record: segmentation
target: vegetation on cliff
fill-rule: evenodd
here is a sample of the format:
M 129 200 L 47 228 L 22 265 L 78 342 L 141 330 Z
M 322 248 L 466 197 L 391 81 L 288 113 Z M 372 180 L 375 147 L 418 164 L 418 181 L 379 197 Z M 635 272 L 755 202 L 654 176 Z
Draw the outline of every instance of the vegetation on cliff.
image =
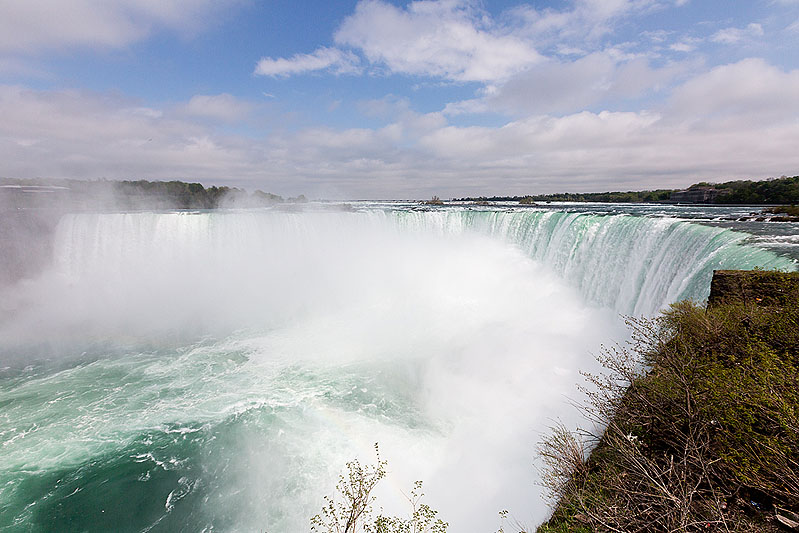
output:
M 206 188 L 202 184 L 179 181 L 149 181 L 145 180 L 125 181 L 93 180 L 5 180 L 0 183 L 5 186 L 5 194 L 12 195 L 13 205 L 25 207 L 41 207 L 53 204 L 74 208 L 161 209 L 213 209 L 223 207 L 257 207 L 285 202 L 307 202 L 303 195 L 285 200 L 281 196 L 257 190 L 251 194 L 240 188 L 224 186 L 211 186 Z M 26 192 L 26 188 L 37 189 Z M 33 191 L 37 194 L 25 194 Z
M 571 531 L 771 531 L 796 519 L 799 499 L 799 274 L 756 272 L 750 276 L 731 276 L 727 288 L 718 287 L 712 304 L 707 309 L 686 301 L 676 304 L 658 320 L 631 320 L 634 333 L 631 345 L 604 350 L 600 358 L 609 373 L 603 376 L 589 376 L 590 391 L 586 412 L 599 426 L 606 428 L 588 459 L 586 448 L 596 442 L 589 432 L 574 434 L 559 426 L 539 450 L 546 463 L 545 483 L 558 503 L 551 520 L 539 528 L 540 533 Z
M 761 181 L 741 180 L 710 184 L 706 183 L 697 184 L 691 187 L 706 186 L 723 192 L 716 198 L 714 203 L 725 204 L 799 204 L 799 176 L 784 177 Z
M 179 181 L 159 182 L 153 182 L 144 180 L 130 181 L 110 182 L 115 201 L 123 204 L 123 207 L 135 207 L 140 203 L 150 204 L 155 201 L 176 208 L 211 209 L 220 207 L 223 201 L 233 202 L 237 199 L 245 200 L 248 196 L 246 192 L 240 189 L 223 186 L 219 187 L 213 186 L 206 189 L 201 183 L 187 183 Z
M 518 202 L 523 205 L 539 202 L 587 202 L 610 203 L 642 203 L 667 202 L 673 189 L 661 189 L 649 191 L 638 191 L 586 193 L 562 193 L 539 195 L 513 196 L 500 196 L 458 199 L 464 201 L 486 202 L 491 201 L 507 201 Z
M 687 191 L 706 192 L 704 200 L 695 200 L 700 203 L 757 205 L 762 204 L 799 204 L 799 176 L 789 177 L 783 177 L 759 181 L 740 180 L 717 183 L 700 182 L 692 185 L 685 191 L 673 189 L 662 189 L 641 191 L 581 193 L 563 193 L 517 196 L 500 196 L 458 199 L 462 201 L 511 201 L 523 204 L 532 204 L 538 202 L 565 202 L 634 203 L 662 203 L 677 202 L 676 195 Z
M 546 201 L 567 202 L 588 202 L 611 203 L 646 203 L 663 202 L 669 200 L 672 190 L 663 189 L 648 191 L 638 191 L 590 193 L 562 193 L 546 195 L 540 195 L 526 196 L 518 200 L 522 204 L 530 204 L 536 202 Z

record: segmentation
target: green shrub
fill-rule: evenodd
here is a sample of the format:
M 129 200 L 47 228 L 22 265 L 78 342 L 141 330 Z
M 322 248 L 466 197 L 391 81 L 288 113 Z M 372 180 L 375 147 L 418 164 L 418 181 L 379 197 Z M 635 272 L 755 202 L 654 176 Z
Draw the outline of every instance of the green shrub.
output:
M 540 446 L 546 469 L 545 483 L 559 502 L 551 521 L 538 531 L 587 530 L 616 531 L 706 531 L 711 528 L 730 531 L 769 530 L 775 507 L 799 510 L 799 312 L 799 300 L 777 308 L 729 303 L 706 309 L 689 302 L 678 303 L 656 321 L 630 320 L 634 335 L 631 345 L 603 350 L 600 360 L 609 372 L 602 376 L 587 376 L 592 386 L 585 412 L 604 432 L 600 438 L 583 431 L 589 445 L 598 444 L 586 462 L 577 460 L 583 447 L 578 435 L 571 435 L 561 426 Z

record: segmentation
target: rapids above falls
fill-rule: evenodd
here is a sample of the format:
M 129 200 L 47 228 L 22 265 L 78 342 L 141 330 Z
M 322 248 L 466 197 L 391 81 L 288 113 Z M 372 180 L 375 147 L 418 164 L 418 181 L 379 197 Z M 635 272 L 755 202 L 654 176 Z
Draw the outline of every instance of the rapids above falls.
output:
M 714 268 L 796 268 L 795 261 L 753 244 L 747 233 L 676 218 L 547 209 L 431 209 L 367 205 L 345 212 L 217 211 L 213 212 L 76 214 L 63 217 L 54 234 L 52 267 L 5 290 L 0 325 L 0 530 L 123 531 L 305 531 L 348 459 L 373 460 L 372 445 L 378 441 L 391 471 L 378 496 L 387 512 L 403 513 L 403 495 L 415 479 L 424 479 L 427 500 L 456 531 L 493 531 L 499 526 L 497 512 L 506 508 L 522 523 L 535 524 L 548 516 L 533 463 L 535 443 L 555 420 L 580 423 L 571 401 L 579 399 L 580 371 L 595 371 L 598 346 L 626 339 L 620 314 L 651 315 L 677 299 L 705 299 Z

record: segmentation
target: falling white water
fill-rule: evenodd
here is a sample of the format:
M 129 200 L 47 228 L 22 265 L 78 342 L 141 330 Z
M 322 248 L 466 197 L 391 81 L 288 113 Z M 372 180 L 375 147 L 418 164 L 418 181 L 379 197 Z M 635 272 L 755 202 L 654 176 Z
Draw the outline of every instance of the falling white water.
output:
M 795 263 L 758 247 L 742 245 L 748 234 L 712 227 L 673 218 L 633 216 L 626 214 L 589 214 L 544 210 L 507 210 L 473 211 L 460 209 L 428 212 L 394 211 L 400 225 L 447 234 L 475 231 L 496 237 L 514 245 L 577 288 L 587 301 L 614 309 L 623 314 L 651 316 L 671 303 L 683 299 L 693 299 L 700 302 L 707 298 L 713 269 L 739 269 L 764 268 L 795 269 Z
M 378 441 L 391 470 L 379 498 L 389 512 L 403 512 L 403 495 L 415 479 L 424 479 L 427 499 L 457 531 L 496 531 L 501 508 L 531 526 L 547 516 L 533 465 L 534 445 L 557 418 L 574 424 L 579 371 L 594 369 L 593 356 L 602 344 L 625 337 L 616 312 L 651 313 L 679 297 L 702 298 L 713 267 L 792 266 L 769 252 L 739 245 L 742 234 L 668 219 L 534 211 L 510 212 L 372 210 L 352 213 L 241 212 L 75 215 L 65 217 L 57 229 L 53 269 L 8 291 L 0 332 L 0 383 L 0 435 L 4 460 L 0 470 L 0 528 L 15 525 L 33 529 L 68 523 L 72 529 L 304 531 L 348 459 L 372 460 L 371 445 Z

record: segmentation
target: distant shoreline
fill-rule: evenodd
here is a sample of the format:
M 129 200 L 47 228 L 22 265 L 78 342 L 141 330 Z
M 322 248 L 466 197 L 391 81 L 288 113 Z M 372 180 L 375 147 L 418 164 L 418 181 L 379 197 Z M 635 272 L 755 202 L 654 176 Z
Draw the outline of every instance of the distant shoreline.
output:
M 66 208 L 85 207 L 96 208 L 104 206 L 111 208 L 214 209 L 221 207 L 253 207 L 270 206 L 283 203 L 302 203 L 308 201 L 304 195 L 286 198 L 279 195 L 258 190 L 250 193 L 241 188 L 224 186 L 205 186 L 201 184 L 176 180 L 168 181 L 127 180 L 21 179 L 1 178 L 0 183 L 0 208 L 13 203 L 23 207 L 34 207 L 51 204 L 53 199 Z M 415 199 L 406 201 L 422 201 L 428 205 L 444 205 L 454 202 L 512 202 L 522 206 L 551 202 L 605 203 L 702 206 L 756 206 L 771 207 L 799 204 L 799 176 L 783 177 L 758 181 L 740 180 L 717 183 L 699 182 L 685 189 L 662 189 L 638 191 L 620 191 L 515 195 L 469 196 L 444 200 L 435 195 L 432 200 Z
M 453 199 L 457 201 L 486 202 L 496 201 L 517 202 L 522 205 L 544 202 L 624 203 L 643 203 L 677 205 L 774 206 L 799 204 L 799 176 L 788 177 L 784 176 L 779 178 L 758 181 L 742 180 L 715 183 L 699 182 L 683 190 L 673 189 L 663 189 L 640 191 L 617 191 L 593 193 L 560 193 L 540 195 L 476 197 L 468 197 Z

